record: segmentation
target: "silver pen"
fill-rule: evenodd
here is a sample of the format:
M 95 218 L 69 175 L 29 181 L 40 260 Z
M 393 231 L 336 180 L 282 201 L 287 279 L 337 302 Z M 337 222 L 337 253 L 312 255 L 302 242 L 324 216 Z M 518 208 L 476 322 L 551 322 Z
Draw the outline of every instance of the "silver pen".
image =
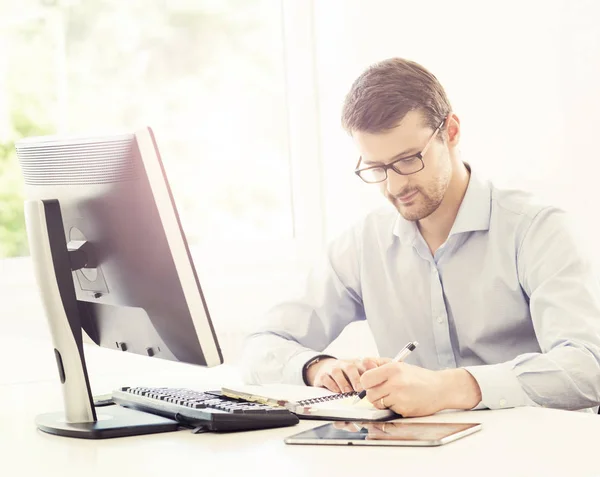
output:
M 414 341 L 408 343 L 405 347 L 400 350 L 397 355 L 393 358 L 392 362 L 400 362 L 404 360 L 418 345 L 418 341 Z M 366 390 L 363 390 L 357 395 L 352 404 L 356 404 L 366 396 Z

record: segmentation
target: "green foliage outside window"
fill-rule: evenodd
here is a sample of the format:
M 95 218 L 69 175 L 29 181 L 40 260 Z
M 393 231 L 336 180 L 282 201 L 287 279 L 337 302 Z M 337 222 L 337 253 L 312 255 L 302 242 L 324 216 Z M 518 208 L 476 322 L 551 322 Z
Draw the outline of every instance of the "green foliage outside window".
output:
M 10 139 L 0 144 L 0 258 L 28 255 L 28 246 L 23 211 L 23 180 L 16 156 L 15 147 L 15 142 L 22 137 L 49 134 L 50 130 L 37 124 L 22 114 L 14 113 L 11 117 L 13 132 Z

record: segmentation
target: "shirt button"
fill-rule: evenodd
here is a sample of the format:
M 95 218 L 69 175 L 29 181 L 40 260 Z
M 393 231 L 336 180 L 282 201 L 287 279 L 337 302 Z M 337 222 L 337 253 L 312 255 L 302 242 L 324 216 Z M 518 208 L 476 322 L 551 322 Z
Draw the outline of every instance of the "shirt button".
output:
M 500 399 L 499 403 L 501 407 L 505 407 L 507 403 L 505 399 Z
M 438 316 L 437 321 L 437 323 L 442 324 L 444 322 L 444 318 L 442 316 Z

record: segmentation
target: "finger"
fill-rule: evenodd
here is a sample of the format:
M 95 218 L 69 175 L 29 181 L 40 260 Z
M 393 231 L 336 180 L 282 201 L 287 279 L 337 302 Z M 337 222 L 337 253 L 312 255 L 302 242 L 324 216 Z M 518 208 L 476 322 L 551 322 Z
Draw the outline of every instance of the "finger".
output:
M 387 434 L 386 430 L 385 432 L 386 424 L 385 422 L 384 422 L 374 422 L 373 425 L 373 430 Z
M 354 389 L 349 382 L 347 377 L 344 372 L 341 368 L 336 368 L 331 371 L 331 376 L 335 381 L 341 391 L 345 393 L 350 392 Z
M 383 366 L 383 365 L 391 363 L 393 361 L 391 358 L 385 357 L 379 357 L 378 359 L 377 357 L 377 361 L 379 365 L 379 366 Z
M 379 367 L 378 363 L 377 358 L 363 358 L 362 362 L 363 368 L 364 366 L 365 371 Z
M 369 389 L 382 383 L 401 372 L 401 367 L 404 363 L 397 363 L 391 362 L 367 371 L 361 376 L 361 383 L 364 389 Z
M 339 393 L 341 392 L 339 387 L 333 378 L 329 375 L 323 375 L 325 376 L 321 377 L 319 386 L 322 386 L 326 388 L 335 393 Z
M 390 395 L 382 396 L 378 398 L 369 398 L 368 392 L 367 394 L 367 398 L 373 405 L 375 407 L 380 410 L 384 410 L 389 408 L 391 405 L 390 399 Z M 383 399 L 383 404 L 382 402 Z
M 347 378 L 350 382 L 354 390 L 359 392 L 363 390 L 363 389 L 360 383 L 360 376 L 359 371 L 356 366 L 352 363 L 348 363 L 342 368 Z
M 387 373 L 381 370 L 383 368 L 375 368 L 367 371 L 361 375 L 360 382 L 364 389 L 368 390 L 383 383 L 387 380 Z
M 359 358 L 361 359 L 357 359 L 354 363 L 359 374 L 360 375 L 361 375 L 367 370 L 364 364 L 364 360 L 367 358 Z
M 366 396 L 371 402 L 374 402 L 388 395 L 389 391 L 388 387 L 383 384 L 382 384 L 369 389 Z
M 367 390 L 366 397 L 373 405 L 379 409 L 384 409 L 390 407 L 391 403 L 389 396 L 390 396 L 389 388 L 384 385 L 380 385 Z M 383 397 L 385 406 L 381 406 L 381 400 Z
M 392 362 L 393 361 L 389 358 L 383 357 L 370 357 L 366 358 L 363 358 L 363 364 L 367 370 L 376 368 Z

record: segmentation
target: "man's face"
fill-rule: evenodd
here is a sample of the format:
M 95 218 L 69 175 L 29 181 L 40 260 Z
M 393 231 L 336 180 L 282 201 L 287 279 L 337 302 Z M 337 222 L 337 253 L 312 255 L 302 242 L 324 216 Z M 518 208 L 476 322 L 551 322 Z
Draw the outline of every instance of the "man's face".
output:
M 452 173 L 452 168 L 447 147 L 438 140 L 440 132 L 434 139 L 423 157 L 424 169 L 411 175 L 400 175 L 391 169 L 387 171 L 387 180 L 378 184 L 383 194 L 395 207 L 404 218 L 411 221 L 416 221 L 426 218 L 438 208 L 443 199 L 449 184 Z M 421 152 L 427 143 L 434 131 L 426 126 L 422 113 L 411 110 L 396 127 L 388 131 L 376 134 L 354 131 L 353 137 L 362 157 L 360 168 L 390 163 L 400 158 L 405 157 Z

